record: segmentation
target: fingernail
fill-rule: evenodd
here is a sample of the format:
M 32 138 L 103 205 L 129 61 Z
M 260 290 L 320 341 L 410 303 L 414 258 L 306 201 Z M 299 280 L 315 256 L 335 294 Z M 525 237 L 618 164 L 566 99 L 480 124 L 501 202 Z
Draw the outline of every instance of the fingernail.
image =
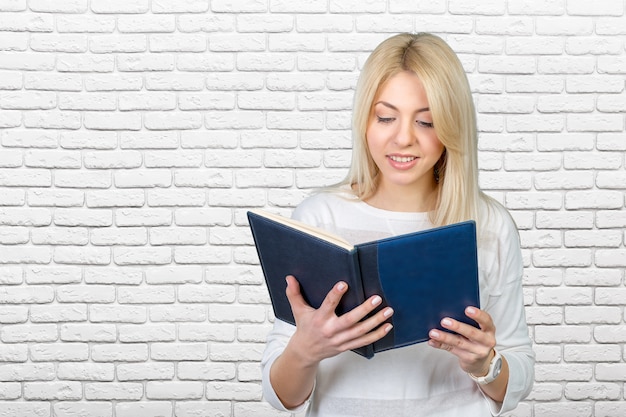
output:
M 337 289 L 340 291 L 344 290 L 346 286 L 346 284 L 342 282 L 337 285 Z
M 466 310 L 467 314 L 470 315 L 474 315 L 478 312 L 477 311 L 476 309 L 472 307 L 468 307 Z
M 392 315 L 394 311 L 393 310 L 392 308 L 389 308 L 385 310 L 383 314 L 385 316 L 383 317 L 388 317 Z
M 380 304 L 382 302 L 382 298 L 380 296 L 376 296 L 371 300 L 372 305 L 376 306 Z
M 450 326 L 452 325 L 452 321 L 450 319 L 444 318 L 441 322 L 443 326 Z
M 430 336 L 430 337 L 434 338 L 438 338 L 440 335 L 440 333 L 436 330 L 431 330 L 429 334 Z
M 388 325 L 385 328 L 385 332 L 388 333 L 393 327 L 394 326 L 390 324 L 386 324 Z

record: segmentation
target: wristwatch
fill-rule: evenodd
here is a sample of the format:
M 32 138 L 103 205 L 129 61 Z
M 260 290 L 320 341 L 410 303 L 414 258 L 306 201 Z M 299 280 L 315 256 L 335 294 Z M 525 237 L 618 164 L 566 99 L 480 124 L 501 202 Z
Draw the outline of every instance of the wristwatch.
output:
M 498 351 L 494 350 L 495 354 L 490 363 L 488 372 L 485 376 L 477 377 L 469 372 L 468 375 L 480 385 L 486 385 L 494 381 L 499 375 L 502 369 L 502 358 Z

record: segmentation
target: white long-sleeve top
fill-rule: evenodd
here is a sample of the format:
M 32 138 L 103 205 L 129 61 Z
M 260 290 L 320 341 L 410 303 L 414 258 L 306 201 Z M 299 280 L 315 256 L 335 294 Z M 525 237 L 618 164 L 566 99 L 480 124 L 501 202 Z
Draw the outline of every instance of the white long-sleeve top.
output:
M 509 367 L 509 378 L 506 396 L 502 403 L 497 403 L 485 396 L 474 381 L 461 369 L 455 356 L 422 343 L 378 353 L 370 361 L 350 351 L 322 361 L 317 372 L 314 390 L 308 400 L 297 409 L 287 410 L 278 398 L 270 382 L 269 371 L 276 358 L 282 353 L 296 327 L 277 319 L 269 336 L 262 361 L 263 389 L 264 398 L 278 410 L 300 412 L 306 409 L 308 417 L 411 417 L 416 416 L 447 417 L 460 416 L 464 417 L 497 416 L 514 408 L 531 390 L 534 377 L 534 358 L 524 313 L 522 286 L 523 266 L 518 233 L 514 223 L 504 208 L 496 203 L 485 203 L 485 214 L 488 218 L 483 229 L 478 231 L 478 251 L 480 306 L 492 316 L 496 327 L 496 348 L 507 360 Z M 295 209 L 293 218 L 335 233 L 355 244 L 431 228 L 427 213 L 394 212 L 375 208 L 353 197 L 331 193 L 321 193 L 308 198 Z

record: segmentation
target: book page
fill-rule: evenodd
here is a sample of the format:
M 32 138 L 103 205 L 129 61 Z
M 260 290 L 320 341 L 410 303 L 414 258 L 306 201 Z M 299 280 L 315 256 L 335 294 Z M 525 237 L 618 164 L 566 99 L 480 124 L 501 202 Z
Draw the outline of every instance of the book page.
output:
M 279 223 L 308 234 L 348 250 L 353 250 L 354 246 L 344 239 L 337 235 L 314 226 L 309 225 L 305 223 L 260 209 L 252 209 L 251 212 L 263 217 L 270 219 Z

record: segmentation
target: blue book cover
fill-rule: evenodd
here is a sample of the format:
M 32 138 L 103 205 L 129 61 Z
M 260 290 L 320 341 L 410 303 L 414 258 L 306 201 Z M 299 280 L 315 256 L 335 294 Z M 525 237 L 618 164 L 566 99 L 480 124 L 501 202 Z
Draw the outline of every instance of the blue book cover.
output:
M 336 309 L 338 316 L 363 303 L 368 297 L 377 294 L 384 299 L 376 311 L 391 305 L 395 312 L 388 321 L 393 324 L 393 329 L 384 337 L 373 344 L 353 350 L 359 354 L 370 359 L 377 352 L 427 341 L 429 331 L 434 328 L 442 329 L 440 325 L 441 318 L 448 317 L 476 326 L 464 313 L 466 306 L 480 307 L 475 221 L 467 221 L 351 246 L 339 237 L 300 222 L 261 210 L 248 211 L 248 219 L 276 318 L 296 325 L 286 294 L 285 276 L 292 275 L 299 281 L 303 297 L 313 308 L 319 308 L 327 294 L 338 281 L 345 281 L 349 288 Z

